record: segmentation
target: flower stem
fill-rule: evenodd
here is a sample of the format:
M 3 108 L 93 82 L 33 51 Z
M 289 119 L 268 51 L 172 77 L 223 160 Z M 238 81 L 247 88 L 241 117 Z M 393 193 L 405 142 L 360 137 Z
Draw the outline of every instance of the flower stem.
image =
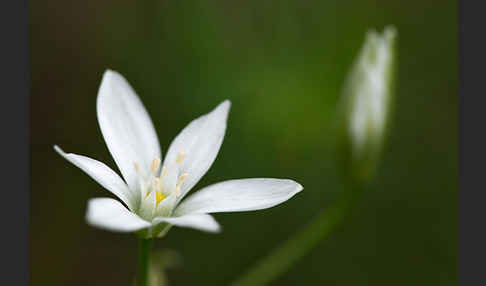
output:
M 305 255 L 323 239 L 329 235 L 341 222 L 360 192 L 357 192 L 351 188 L 342 193 L 341 197 L 332 205 L 319 213 L 303 229 L 285 242 L 266 257 L 256 264 L 243 276 L 232 284 L 233 286 L 258 285 L 266 285 L 283 273 L 293 264 Z
M 152 245 L 152 240 L 150 237 L 149 239 L 141 237 L 139 240 L 139 245 L 138 268 L 138 286 L 147 286 L 148 284 L 148 274 L 150 254 L 151 249 Z

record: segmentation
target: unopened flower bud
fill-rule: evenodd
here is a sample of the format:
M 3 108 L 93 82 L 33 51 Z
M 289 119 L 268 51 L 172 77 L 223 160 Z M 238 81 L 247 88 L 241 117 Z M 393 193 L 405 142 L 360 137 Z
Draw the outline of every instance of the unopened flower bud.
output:
M 383 145 L 386 131 L 389 120 L 393 94 L 394 67 L 396 63 L 395 47 L 396 30 L 391 27 L 386 27 L 382 35 L 372 30 L 367 33 L 365 42 L 346 80 L 343 92 L 343 118 L 341 127 L 344 131 L 343 142 L 346 161 L 345 168 L 352 172 L 354 178 L 367 181 L 372 177 L 376 168 Z

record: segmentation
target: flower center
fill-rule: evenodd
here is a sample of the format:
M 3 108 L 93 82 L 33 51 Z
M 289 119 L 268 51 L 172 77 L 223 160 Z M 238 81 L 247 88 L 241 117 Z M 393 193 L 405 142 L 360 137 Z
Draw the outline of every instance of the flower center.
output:
M 188 173 L 184 173 L 180 174 L 180 169 L 185 159 L 186 155 L 184 151 L 179 152 L 175 162 L 167 167 L 163 167 L 158 177 L 157 174 L 161 162 L 161 158 L 154 158 L 151 163 L 150 172 L 147 178 L 143 178 L 140 173 L 140 166 L 135 161 L 135 167 L 140 176 L 139 177 L 140 189 L 144 199 L 148 199 L 152 192 L 155 192 L 155 200 L 156 207 L 164 200 L 170 196 L 180 196 L 181 192 L 181 185 L 188 176 Z

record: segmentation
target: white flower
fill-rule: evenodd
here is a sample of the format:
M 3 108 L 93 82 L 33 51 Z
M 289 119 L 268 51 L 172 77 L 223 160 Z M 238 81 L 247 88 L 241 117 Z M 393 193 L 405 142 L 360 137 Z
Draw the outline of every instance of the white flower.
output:
M 284 202 L 304 188 L 294 181 L 286 179 L 255 178 L 224 181 L 207 187 L 182 200 L 207 171 L 215 159 L 223 140 L 230 103 L 228 99 L 217 106 L 213 111 L 194 120 L 173 140 L 161 165 L 161 153 L 157 136 L 150 118 L 142 103 L 128 82 L 117 72 L 108 70 L 104 73 L 97 99 L 97 114 L 100 128 L 109 150 L 122 174 L 124 180 L 115 172 L 101 162 L 84 156 L 63 152 L 58 146 L 54 146 L 55 150 L 69 161 L 84 171 L 101 185 L 120 199 L 126 206 L 112 198 L 95 198 L 88 201 L 86 219 L 89 224 L 109 230 L 123 232 L 139 232 L 146 237 L 163 236 L 172 225 L 183 227 L 188 227 L 211 232 L 219 232 L 220 226 L 209 213 L 239 211 L 247 211 L 268 208 Z

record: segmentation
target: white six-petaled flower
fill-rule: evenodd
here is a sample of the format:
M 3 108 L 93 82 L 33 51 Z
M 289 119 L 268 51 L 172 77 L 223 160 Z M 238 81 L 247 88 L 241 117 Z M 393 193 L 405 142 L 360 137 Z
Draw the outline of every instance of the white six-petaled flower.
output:
M 224 212 L 248 211 L 268 208 L 284 202 L 304 188 L 296 182 L 288 179 L 255 178 L 224 181 L 204 188 L 183 200 L 185 196 L 209 169 L 216 157 L 224 137 L 230 104 L 227 99 L 209 113 L 194 120 L 173 140 L 162 164 L 159 142 L 151 120 L 141 101 L 124 77 L 108 69 L 103 76 L 97 99 L 97 115 L 101 131 L 108 148 L 116 163 L 124 179 L 104 164 L 96 160 L 84 156 L 63 152 L 58 146 L 54 146 L 55 150 L 69 161 L 84 171 L 102 186 L 120 199 L 126 206 L 112 198 L 94 198 L 89 200 L 86 215 L 87 222 L 94 226 L 114 231 L 125 232 L 138 232 L 146 237 L 162 236 L 173 226 L 188 227 L 211 232 L 219 232 L 220 226 L 209 213 Z

